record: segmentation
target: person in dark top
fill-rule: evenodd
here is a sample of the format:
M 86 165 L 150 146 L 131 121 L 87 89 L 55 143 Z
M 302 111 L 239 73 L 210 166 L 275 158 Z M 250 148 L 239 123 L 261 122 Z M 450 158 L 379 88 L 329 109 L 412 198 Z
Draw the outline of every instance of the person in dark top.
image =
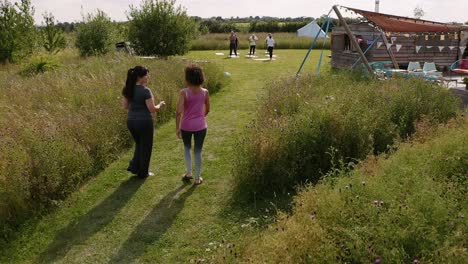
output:
M 124 96 L 123 103 L 124 108 L 128 110 L 127 126 L 136 144 L 133 158 L 130 162 L 129 166 L 127 170 L 141 178 L 155 175 L 149 171 L 149 168 L 153 145 L 153 139 L 154 129 L 152 113 L 158 112 L 166 104 L 163 100 L 156 106 L 154 102 L 154 97 L 150 89 L 145 86 L 148 84 L 149 73 L 148 69 L 142 66 L 137 66 L 127 71 L 128 73 L 125 87 L 123 88 L 122 95 Z
M 232 57 L 232 56 L 233 50 L 237 58 L 238 41 L 238 39 L 236 33 L 233 31 L 232 30 L 230 37 L 230 57 Z

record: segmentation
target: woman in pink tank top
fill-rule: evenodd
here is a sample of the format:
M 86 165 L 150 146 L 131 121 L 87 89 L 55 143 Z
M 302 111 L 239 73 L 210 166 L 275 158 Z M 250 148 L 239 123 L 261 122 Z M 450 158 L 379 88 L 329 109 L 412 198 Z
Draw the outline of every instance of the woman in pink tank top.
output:
M 195 184 L 198 185 L 204 181 L 201 177 L 202 153 L 203 144 L 207 133 L 207 126 L 206 117 L 210 110 L 210 103 L 208 90 L 202 88 L 204 81 L 204 75 L 202 69 L 194 64 L 186 68 L 185 73 L 187 88 L 181 90 L 179 96 L 177 108 L 176 125 L 176 133 L 178 138 L 183 140 L 184 146 L 186 166 L 187 171 L 183 178 L 186 181 L 193 179 L 192 172 L 192 157 L 191 153 L 192 143 L 192 136 L 194 139 L 195 174 Z

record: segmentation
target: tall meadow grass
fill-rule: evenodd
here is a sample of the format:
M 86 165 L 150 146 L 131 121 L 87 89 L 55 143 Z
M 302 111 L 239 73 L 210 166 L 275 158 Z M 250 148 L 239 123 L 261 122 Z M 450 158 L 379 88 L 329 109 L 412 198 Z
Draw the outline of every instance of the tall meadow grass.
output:
M 397 80 L 382 81 L 360 78 L 350 73 L 339 72 L 320 76 L 305 76 L 298 79 L 288 79 L 273 81 L 269 84 L 265 96 L 261 99 L 256 119 L 248 126 L 238 142 L 237 148 L 238 152 L 234 163 L 236 194 L 239 198 L 251 200 L 255 197 L 271 196 L 277 193 L 291 191 L 299 183 L 316 182 L 337 163 L 351 164 L 370 155 L 389 151 L 396 142 L 407 137 L 415 132 L 415 123 L 423 117 L 429 118 L 435 124 L 448 121 L 457 114 L 457 100 L 445 88 L 419 80 Z
M 20 70 L 18 66 L 3 66 L 0 71 L 0 227 L 0 236 L 6 236 L 13 227 L 34 214 L 54 205 L 73 191 L 90 177 L 95 175 L 133 144 L 126 126 L 126 111 L 121 108 L 121 91 L 126 79 L 127 70 L 136 65 L 146 65 L 150 71 L 150 87 L 157 100 L 165 100 L 168 106 L 156 116 L 156 125 L 160 125 L 174 116 L 178 90 L 184 86 L 184 67 L 187 62 L 176 59 L 162 60 L 144 60 L 120 54 L 113 54 L 108 56 L 83 59 L 68 56 L 59 69 L 42 74 L 25 77 L 19 75 Z M 206 86 L 213 94 L 223 87 L 226 80 L 221 69 L 216 65 L 208 63 L 203 65 L 208 79 Z
M 292 215 L 283 215 L 255 240 L 250 240 L 240 262 L 246 263 L 465 263 L 468 258 L 466 247 L 467 217 L 468 207 L 466 202 L 468 162 L 468 119 L 452 122 L 447 126 L 437 130 L 424 140 L 402 144 L 399 149 L 388 158 L 384 156 L 367 160 L 352 172 L 340 170 L 331 174 L 320 183 L 303 189 L 295 199 L 295 205 Z
M 209 34 L 200 36 L 200 37 L 192 42 L 191 50 L 222 50 L 229 49 L 229 34 Z M 309 49 L 313 39 L 304 37 L 299 37 L 294 33 L 275 33 L 273 36 L 276 42 L 276 48 L 281 49 Z M 239 49 L 249 49 L 249 42 L 248 40 L 251 34 L 247 33 L 238 33 L 239 45 Z M 266 45 L 265 41 L 268 33 L 255 33 L 259 39 L 257 43 L 257 49 L 266 49 Z M 313 49 L 321 49 L 323 42 L 319 40 Z M 328 40 L 325 44 L 325 49 L 330 49 L 330 43 Z

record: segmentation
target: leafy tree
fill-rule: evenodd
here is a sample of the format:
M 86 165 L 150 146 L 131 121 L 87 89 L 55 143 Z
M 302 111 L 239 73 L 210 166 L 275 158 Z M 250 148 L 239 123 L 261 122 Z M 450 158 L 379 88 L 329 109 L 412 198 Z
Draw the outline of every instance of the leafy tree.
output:
M 90 56 L 103 55 L 111 51 L 114 46 L 115 30 L 114 26 L 109 17 L 101 10 L 97 10 L 97 14 L 89 14 L 84 18 L 84 22 L 78 26 L 77 36 L 75 45 L 79 50 L 81 56 Z
M 128 41 L 129 30 L 129 26 L 128 22 L 117 22 L 119 23 L 115 23 L 116 27 L 116 41 L 120 42 L 124 41 Z
M 31 0 L 21 0 L 21 2 L 15 2 L 14 4 L 7 0 L 0 0 L 0 61 L 3 63 L 10 62 L 14 62 L 23 58 L 31 54 L 36 46 L 37 41 L 37 31 L 35 26 L 33 17 L 34 13 L 34 9 L 31 4 Z
M 55 54 L 66 47 L 66 40 L 62 29 L 56 26 L 54 16 L 50 13 L 45 13 L 43 16 L 45 24 L 45 27 L 42 28 L 40 32 L 41 37 L 43 46 L 46 51 L 51 54 Z
M 414 17 L 418 19 L 420 19 L 425 15 L 425 11 L 419 6 L 418 6 L 414 9 L 413 14 L 414 12 Z
M 145 55 L 155 55 L 165 57 L 175 55 L 182 55 L 189 51 L 190 42 L 196 34 L 197 29 L 195 21 L 187 15 L 186 11 L 180 5 L 176 7 L 175 0 L 143 0 L 139 9 L 131 5 L 130 12 L 129 38 L 138 54 Z

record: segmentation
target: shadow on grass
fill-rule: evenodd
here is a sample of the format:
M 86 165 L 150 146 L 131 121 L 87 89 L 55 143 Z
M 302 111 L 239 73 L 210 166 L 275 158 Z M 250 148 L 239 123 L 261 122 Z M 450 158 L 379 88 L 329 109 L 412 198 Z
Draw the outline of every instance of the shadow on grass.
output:
M 136 259 L 145 253 L 147 246 L 152 245 L 159 240 L 172 225 L 177 216 L 183 210 L 186 199 L 192 194 L 196 187 L 193 184 L 188 190 L 184 191 L 188 185 L 184 184 L 167 194 L 154 208 L 142 222 L 138 225 L 134 231 L 125 242 L 120 249 L 117 254 L 112 257 L 109 263 L 134 263 Z
M 238 192 L 234 192 L 227 205 L 221 212 L 220 216 L 227 221 L 233 222 L 233 224 L 245 224 L 249 222 L 253 219 L 255 219 L 255 225 L 259 228 L 265 228 L 270 224 L 274 222 L 276 217 L 279 212 L 287 213 L 288 214 L 292 213 L 294 193 L 286 193 L 276 194 L 269 196 L 248 195 L 239 191 Z
M 113 220 L 113 219 L 137 191 L 145 181 L 136 177 L 132 177 L 121 184 L 112 194 L 86 214 L 82 216 L 76 221 L 71 222 L 68 226 L 61 230 L 56 236 L 54 240 L 40 256 L 37 262 L 42 263 L 53 263 L 62 259 L 73 246 L 81 244 L 93 235 L 102 229 Z

